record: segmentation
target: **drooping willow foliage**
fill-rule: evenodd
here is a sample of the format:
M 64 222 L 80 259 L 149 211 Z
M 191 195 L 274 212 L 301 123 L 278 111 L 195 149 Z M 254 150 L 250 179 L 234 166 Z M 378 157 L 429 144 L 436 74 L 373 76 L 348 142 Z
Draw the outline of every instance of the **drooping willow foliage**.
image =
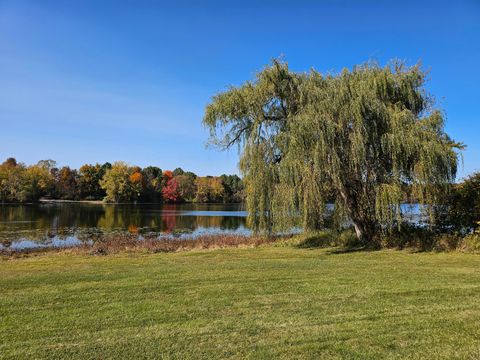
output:
M 454 181 L 456 175 L 458 152 L 463 146 L 450 139 L 444 131 L 444 117 L 424 88 L 426 73 L 418 66 L 409 67 L 397 62 L 385 67 L 369 63 L 335 74 L 323 75 L 313 69 L 308 73 L 297 73 L 290 71 L 286 63 L 277 60 L 258 73 L 255 80 L 216 95 L 206 109 L 204 124 L 211 130 L 211 142 L 223 148 L 238 146 L 242 153 L 240 167 L 245 178 L 250 226 L 257 230 L 285 230 L 297 225 L 307 229 L 320 229 L 324 224 L 326 202 L 334 201 L 335 216 L 339 224 L 349 219 L 354 225 L 358 238 L 366 244 L 375 244 L 380 233 L 393 228 L 402 222 L 401 202 L 406 198 L 406 188 L 411 189 L 415 198 L 424 205 L 435 204 L 437 198 L 447 185 Z

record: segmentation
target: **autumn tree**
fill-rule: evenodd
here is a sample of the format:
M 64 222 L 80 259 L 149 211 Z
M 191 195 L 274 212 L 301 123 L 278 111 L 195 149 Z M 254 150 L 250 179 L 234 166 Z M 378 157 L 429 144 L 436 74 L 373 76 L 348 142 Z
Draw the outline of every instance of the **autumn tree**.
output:
M 209 200 L 209 182 L 207 177 L 199 177 L 195 180 L 196 190 L 196 194 L 194 200 L 194 202 L 201 203 L 207 203 Z
M 78 199 L 79 197 L 78 181 L 79 177 L 77 171 L 67 166 L 63 166 L 60 170 L 56 171 L 51 171 L 54 176 L 55 184 L 55 196 L 61 199 L 66 199 L 71 200 Z
M 139 167 L 134 167 L 130 169 L 130 172 L 129 183 L 130 187 L 132 196 L 135 199 L 139 199 L 142 194 L 145 187 L 144 176 L 143 178 L 142 169 Z
M 177 168 L 173 171 L 164 171 L 155 166 L 149 166 L 143 169 L 137 166 L 131 166 L 122 162 L 117 162 L 113 166 L 109 163 L 92 165 L 86 164 L 82 165 L 78 171 L 67 166 L 58 169 L 54 160 L 43 160 L 29 167 L 13 158 L 9 158 L 0 165 L 0 202 L 17 202 L 36 201 L 43 197 L 72 200 L 76 199 L 89 200 L 103 199 L 108 202 L 160 202 L 162 199 L 167 202 L 190 202 L 195 200 L 197 193 L 196 179 L 197 175 L 192 172 Z M 210 202 L 229 201 L 230 196 L 225 194 L 225 182 L 236 178 L 225 175 L 219 178 L 207 177 L 205 201 Z
M 223 202 L 225 194 L 225 192 L 222 179 L 219 177 L 213 177 L 209 179 L 209 202 Z
M 100 183 L 106 171 L 111 167 L 111 163 L 106 163 L 102 165 L 98 164 L 94 164 L 96 165 L 86 164 L 82 165 L 78 171 L 79 175 L 78 183 L 80 198 L 90 200 L 96 200 L 103 199 L 106 195 L 105 190 L 101 187 Z
M 164 178 L 165 184 L 162 190 L 162 196 L 164 201 L 167 202 L 171 202 L 173 203 L 181 201 L 181 197 L 180 196 L 178 183 L 177 179 L 173 176 L 173 172 L 168 170 L 164 172 Z
M 290 71 L 286 63 L 275 60 L 272 65 L 259 72 L 254 80 L 214 96 L 205 113 L 204 124 L 211 130 L 211 142 L 221 148 L 240 147 L 242 153 L 240 165 L 245 181 L 250 225 L 257 230 L 287 229 L 298 224 L 307 229 L 317 229 L 323 226 L 327 193 L 331 191 L 337 217 L 351 221 L 360 242 L 366 246 L 379 246 L 379 234 L 401 223 L 403 219 L 401 207 L 404 185 L 409 184 L 418 200 L 428 208 L 435 203 L 441 191 L 456 178 L 457 152 L 463 146 L 451 140 L 444 130 L 444 116 L 424 87 L 426 73 L 418 66 L 408 67 L 398 61 L 384 67 L 369 63 L 335 74 L 324 75 L 314 70 L 309 73 L 297 73 Z M 428 211 L 432 221 L 434 212 Z
M 178 189 L 179 195 L 182 201 L 187 201 L 189 202 L 194 200 L 196 193 L 196 186 L 195 182 L 196 176 L 189 175 L 188 172 L 181 175 L 175 176 L 178 184 Z M 189 173 L 192 174 L 194 173 Z
M 54 179 L 52 171 L 56 164 L 51 160 L 38 162 L 36 165 L 26 166 L 21 163 L 17 163 L 15 159 L 9 157 L 0 167 L 0 201 L 5 202 L 18 202 L 37 201 L 42 197 L 52 192 L 54 188 Z
M 106 192 L 106 197 L 103 199 L 107 202 L 112 202 L 116 203 L 121 202 L 130 202 L 136 195 L 133 191 L 130 180 L 130 177 L 133 173 L 131 168 L 125 163 L 120 161 L 114 163 L 111 168 L 107 170 L 103 178 L 99 183 Z
M 9 158 L 0 165 L 0 202 L 20 202 L 28 200 L 24 190 L 26 186 L 26 167 L 22 164 L 18 164 L 14 158 Z
M 196 191 L 196 195 L 194 201 L 199 203 L 218 202 L 222 202 L 224 197 L 225 192 L 221 178 L 217 177 L 208 176 L 206 177 L 197 177 L 195 181 L 197 190 Z
M 36 201 L 42 197 L 53 192 L 55 184 L 54 180 L 55 180 L 52 174 L 52 170 L 56 167 L 56 161 L 50 160 L 41 160 L 35 165 L 30 166 L 26 168 L 25 179 L 25 186 L 22 190 L 26 193 L 29 200 Z
M 11 157 L 9 158 L 8 158 L 3 162 L 1 166 L 5 167 L 6 168 L 13 168 L 17 166 L 18 164 L 16 159 L 12 157 Z

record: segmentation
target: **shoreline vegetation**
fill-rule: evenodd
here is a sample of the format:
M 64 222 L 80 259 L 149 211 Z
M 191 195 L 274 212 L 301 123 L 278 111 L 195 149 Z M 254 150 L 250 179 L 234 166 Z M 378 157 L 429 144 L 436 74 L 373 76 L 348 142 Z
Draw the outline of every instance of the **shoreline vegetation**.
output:
M 41 198 L 36 201 L 28 202 L 0 202 L 0 206 L 3 205 L 26 205 L 56 203 L 71 203 L 88 204 L 111 205 L 133 205 L 137 204 L 148 205 L 157 205 L 166 204 L 170 205 L 175 204 L 192 204 L 203 205 L 226 204 L 242 204 L 242 202 L 228 202 L 224 203 L 214 202 L 183 202 L 179 203 L 159 202 L 106 202 L 102 200 L 79 200 L 57 199 L 45 198 Z
M 199 176 L 195 173 L 178 168 L 172 171 L 168 170 L 163 170 L 155 166 L 148 166 L 144 168 L 133 166 L 121 161 L 102 164 L 85 164 L 78 169 L 73 169 L 68 166 L 58 167 L 54 160 L 41 160 L 37 164 L 28 166 L 11 157 L 0 164 L 0 203 L 25 203 L 38 202 L 43 198 L 53 202 L 72 201 L 88 202 L 93 201 L 102 201 L 106 203 L 236 203 L 244 201 L 244 185 L 242 180 L 238 175 Z
M 278 235 L 256 234 L 247 235 L 239 234 L 210 234 L 178 238 L 151 236 L 146 236 L 141 239 L 135 234 L 104 234 L 94 242 L 62 247 L 42 247 L 19 249 L 0 248 L 0 257 L 4 259 L 10 259 L 54 253 L 69 253 L 77 255 L 112 255 L 130 253 L 141 253 L 148 254 L 236 248 L 252 248 L 264 246 L 285 247 L 304 249 L 330 249 L 335 252 L 378 251 L 382 249 L 399 250 L 408 250 L 412 252 L 456 252 L 480 254 L 480 247 L 479 234 L 473 234 L 463 237 L 456 235 L 436 234 L 423 230 L 418 229 L 412 230 L 408 236 L 401 232 L 385 237 L 381 248 L 369 248 L 359 243 L 353 230 L 348 229 L 341 232 L 331 231 L 320 231 Z
M 114 235 L 105 235 L 100 239 L 90 244 L 85 244 L 60 247 L 45 247 L 29 248 L 18 250 L 0 249 L 0 255 L 6 258 L 11 258 L 42 254 L 65 252 L 80 255 L 111 255 L 121 253 L 150 253 L 171 252 L 228 248 L 247 247 L 255 247 L 266 244 L 278 243 L 293 237 L 292 235 L 286 236 L 238 235 L 240 234 L 225 234 L 203 235 L 192 237 L 186 237 L 179 239 L 175 238 L 157 237 L 146 237 L 139 241 L 138 235 L 130 234 L 116 234 Z
M 104 204 L 106 203 L 102 200 L 72 200 L 56 199 L 52 199 L 40 198 L 38 201 L 38 203 L 81 203 L 100 204 Z M 12 204 L 16 204 L 14 203 L 9 203 Z

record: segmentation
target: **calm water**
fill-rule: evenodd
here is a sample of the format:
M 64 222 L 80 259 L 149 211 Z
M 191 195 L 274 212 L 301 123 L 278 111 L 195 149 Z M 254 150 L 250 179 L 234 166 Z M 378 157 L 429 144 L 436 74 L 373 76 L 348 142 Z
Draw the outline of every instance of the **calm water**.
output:
M 116 205 L 81 203 L 44 203 L 42 204 L 12 205 L 0 205 L 0 248 L 18 250 L 28 248 L 47 246 L 62 247 L 90 243 L 105 234 L 118 233 L 126 233 L 137 234 L 141 237 L 146 235 L 164 237 L 193 237 L 204 234 L 232 233 L 243 234 L 249 234 L 250 230 L 246 227 L 246 212 L 241 204 L 183 204 L 179 205 L 155 204 L 128 204 Z M 419 221 L 420 209 L 418 205 L 404 205 L 402 209 L 409 220 L 415 222 Z
M 69 246 L 94 241 L 95 237 L 107 233 L 131 233 L 145 235 L 173 236 L 177 237 L 192 236 L 208 233 L 237 233 L 248 234 L 250 230 L 246 229 L 246 213 L 240 204 L 192 204 L 170 205 L 165 204 L 115 205 L 79 203 L 57 203 L 51 204 L 0 205 L 0 248 L 18 249 L 42 246 Z

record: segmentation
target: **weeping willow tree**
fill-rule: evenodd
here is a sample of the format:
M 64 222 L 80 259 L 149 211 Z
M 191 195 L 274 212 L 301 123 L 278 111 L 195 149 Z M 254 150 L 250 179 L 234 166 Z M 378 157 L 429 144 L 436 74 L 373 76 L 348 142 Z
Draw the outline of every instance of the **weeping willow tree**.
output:
M 453 182 L 456 176 L 458 152 L 463 146 L 451 140 L 444 130 L 444 116 L 424 87 L 426 75 L 419 66 L 407 67 L 403 63 L 395 62 L 385 67 L 369 63 L 335 74 L 323 75 L 312 69 L 309 73 L 297 73 L 290 71 L 286 63 L 274 59 L 273 64 L 257 74 L 255 79 L 216 95 L 206 109 L 204 123 L 210 130 L 212 143 L 224 149 L 237 146 L 241 152 L 240 167 L 245 180 L 250 225 L 257 231 L 285 230 L 299 225 L 306 229 L 318 229 L 324 226 L 327 202 L 333 201 L 337 223 L 352 222 L 359 240 L 367 246 L 378 246 L 379 235 L 399 225 L 404 220 L 400 204 L 406 197 L 406 188 L 411 189 L 415 198 L 427 207 L 434 204 L 447 185 Z

